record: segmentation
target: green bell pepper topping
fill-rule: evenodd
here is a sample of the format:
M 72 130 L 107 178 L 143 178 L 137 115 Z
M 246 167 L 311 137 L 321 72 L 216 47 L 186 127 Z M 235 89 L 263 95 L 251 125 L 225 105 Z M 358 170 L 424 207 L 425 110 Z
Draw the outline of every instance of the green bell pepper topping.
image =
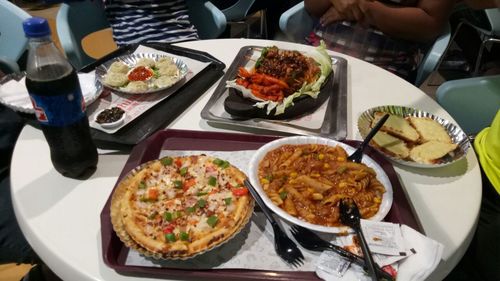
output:
M 170 212 L 165 212 L 164 215 L 164 219 L 169 222 L 173 220 L 174 218 L 173 219 L 173 214 Z
M 207 224 L 211 226 L 212 228 L 215 227 L 216 223 L 217 225 L 218 220 L 217 216 L 214 215 L 210 216 L 207 220 Z
M 180 236 L 179 234 L 180 239 L 184 241 L 188 241 L 189 239 L 189 234 L 185 232 L 180 232 Z
M 208 184 L 211 186 L 215 186 L 217 183 L 217 181 L 215 177 L 211 176 L 210 176 L 208 180 Z
M 142 180 L 139 184 L 138 188 L 141 189 L 145 189 L 146 187 L 146 183 L 143 181 Z
M 169 234 L 165 234 L 165 239 L 170 242 L 174 242 L 176 241 L 176 237 L 174 233 L 167 233 Z
M 161 162 L 162 164 L 167 166 L 168 165 L 172 165 L 173 161 L 173 158 L 169 157 L 164 157 L 166 158 L 161 159 Z
M 188 170 L 188 168 L 186 167 L 184 167 L 179 170 L 181 171 L 179 171 L 181 176 L 183 176 L 187 174 Z
M 183 186 L 183 182 L 180 180 L 175 180 L 174 183 L 174 187 L 178 189 L 181 189 Z
M 207 201 L 203 199 L 199 199 L 197 203 L 197 205 L 199 208 L 203 208 L 205 207 L 207 202 L 205 202 Z

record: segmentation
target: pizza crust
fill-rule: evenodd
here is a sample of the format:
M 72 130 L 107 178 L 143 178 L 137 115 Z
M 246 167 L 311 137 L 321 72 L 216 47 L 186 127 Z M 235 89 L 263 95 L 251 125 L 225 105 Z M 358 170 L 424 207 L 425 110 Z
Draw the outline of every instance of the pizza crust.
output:
M 233 237 L 249 222 L 254 206 L 253 198 L 248 194 L 242 196 L 232 197 L 232 208 L 220 206 L 214 210 L 210 205 L 197 211 L 196 216 L 205 219 L 208 215 L 197 215 L 206 211 L 210 215 L 216 215 L 218 219 L 216 226 L 201 228 L 189 228 L 189 241 L 182 241 L 178 239 L 174 242 L 168 241 L 164 234 L 155 235 L 159 232 L 159 226 L 155 226 L 151 231 L 151 224 L 148 212 L 154 209 L 161 213 L 166 210 L 160 209 L 173 202 L 167 198 L 161 197 L 170 192 L 163 182 L 172 182 L 166 179 L 157 184 L 151 184 L 146 188 L 165 188 L 160 192 L 160 199 L 154 202 L 143 202 L 139 200 L 142 191 L 137 187 L 142 184 L 144 178 L 155 176 L 165 179 L 171 176 L 178 176 L 174 171 L 179 169 L 169 169 L 168 175 L 163 175 L 164 168 L 160 158 L 145 163 L 134 169 L 121 180 L 113 192 L 110 211 L 112 224 L 117 235 L 126 246 L 134 249 L 146 256 L 161 259 L 188 259 L 219 246 Z M 203 155 L 182 157 L 172 157 L 175 161 L 179 160 L 188 164 L 187 171 L 199 171 L 211 166 L 215 158 Z M 223 169 L 217 170 L 217 178 L 222 182 L 242 182 L 246 177 L 241 171 L 230 164 Z M 202 195 L 211 202 L 219 194 L 224 195 L 231 194 L 225 184 L 214 189 L 207 195 Z M 176 195 L 174 202 L 183 204 L 192 199 L 193 195 L 189 195 L 189 191 L 185 191 L 180 195 Z M 207 179 L 199 180 L 205 184 L 194 187 L 201 190 L 212 187 L 207 185 Z M 201 169 L 191 162 L 197 159 L 205 164 Z M 163 216 L 156 216 L 154 220 L 167 224 Z M 175 222 L 183 222 L 185 217 L 181 217 Z M 201 173 L 196 178 L 208 177 Z M 207 174 L 214 176 L 214 171 L 210 170 Z M 186 220 L 191 217 L 185 214 Z M 201 195 L 205 192 L 197 192 Z M 225 213 L 218 210 L 223 209 Z

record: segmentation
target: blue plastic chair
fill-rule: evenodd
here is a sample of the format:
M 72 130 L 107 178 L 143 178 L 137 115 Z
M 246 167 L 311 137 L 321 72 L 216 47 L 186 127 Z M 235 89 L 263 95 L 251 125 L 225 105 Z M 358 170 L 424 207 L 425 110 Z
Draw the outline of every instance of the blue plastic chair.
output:
M 250 37 L 250 24 L 246 20 L 249 15 L 250 10 L 255 1 L 256 0 L 239 0 L 229 7 L 222 10 L 222 11 L 226 18 L 228 24 L 246 24 L 246 38 Z M 266 11 L 261 9 L 260 20 L 260 38 L 267 38 Z
M 436 93 L 437 102 L 456 120 L 459 126 L 463 129 L 466 134 L 476 134 L 483 129 L 491 124 L 496 113 L 500 108 L 500 75 L 492 76 L 479 77 L 455 80 L 448 81 L 439 86 Z
M 223 33 L 226 28 L 227 21 L 225 16 L 221 10 L 220 10 L 214 5 L 210 1 L 196 0 L 186 0 L 189 16 L 191 22 L 196 28 L 198 32 L 198 36 L 202 39 L 213 39 L 219 37 Z
M 95 61 L 95 59 L 87 55 L 84 51 L 81 42 L 84 37 L 89 34 L 109 27 L 111 27 L 105 15 L 102 1 L 73 1 L 61 4 L 56 20 L 56 27 L 60 43 L 68 59 L 76 69 L 80 69 L 84 66 L 89 64 Z
M 57 17 L 56 25 L 59 39 L 67 57 L 75 68 L 79 69 L 86 65 L 95 61 L 95 59 L 87 55 L 82 48 L 81 40 L 88 34 L 110 27 L 109 23 L 104 12 L 102 1 L 90 1 L 73 1 L 61 4 Z M 197 28 L 199 37 L 205 39 L 217 38 L 226 29 L 226 20 L 223 13 L 209 1 L 195 0 L 186 0 L 187 7 L 191 22 Z
M 289 40 L 296 42 L 303 42 L 306 37 L 313 29 L 314 21 L 313 19 L 304 8 L 304 2 L 301 2 L 286 11 L 281 15 L 279 23 L 280 29 L 282 30 Z M 417 71 L 415 85 L 420 86 L 431 73 L 435 70 L 442 55 L 446 49 L 450 40 L 450 28 L 448 23 L 442 35 L 437 38 L 425 56 Z
M 2 69 L 7 72 L 17 72 L 21 71 L 17 62 L 27 47 L 27 43 L 28 41 L 24 34 L 22 23 L 25 19 L 32 17 L 23 10 L 10 2 L 5 0 L 0 0 L 0 64 Z

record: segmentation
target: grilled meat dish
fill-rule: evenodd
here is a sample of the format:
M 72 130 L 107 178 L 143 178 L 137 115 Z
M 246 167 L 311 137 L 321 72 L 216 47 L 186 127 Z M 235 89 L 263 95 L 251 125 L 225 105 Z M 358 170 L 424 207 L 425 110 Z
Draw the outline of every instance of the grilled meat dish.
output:
M 304 83 L 310 83 L 315 81 L 321 73 L 320 69 L 317 63 L 313 58 L 307 57 L 297 51 L 285 50 L 279 49 L 275 46 L 264 49 L 261 56 L 255 66 L 255 72 L 266 74 L 279 79 L 287 83 L 289 87 L 286 91 L 285 96 L 292 94 L 301 88 Z

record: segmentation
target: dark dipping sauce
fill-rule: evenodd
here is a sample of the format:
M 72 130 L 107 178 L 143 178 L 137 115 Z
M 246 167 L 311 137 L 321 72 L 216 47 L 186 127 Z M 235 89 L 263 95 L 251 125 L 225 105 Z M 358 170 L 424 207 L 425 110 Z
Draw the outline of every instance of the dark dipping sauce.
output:
M 135 68 L 128 74 L 128 79 L 131 81 L 144 81 L 148 79 L 154 75 L 154 72 L 150 69 L 144 66 L 139 66 Z
M 117 107 L 113 107 L 113 108 L 103 110 L 101 113 L 99 113 L 96 119 L 96 122 L 100 124 L 105 123 L 110 123 L 118 121 L 122 117 L 125 112 L 123 109 Z

